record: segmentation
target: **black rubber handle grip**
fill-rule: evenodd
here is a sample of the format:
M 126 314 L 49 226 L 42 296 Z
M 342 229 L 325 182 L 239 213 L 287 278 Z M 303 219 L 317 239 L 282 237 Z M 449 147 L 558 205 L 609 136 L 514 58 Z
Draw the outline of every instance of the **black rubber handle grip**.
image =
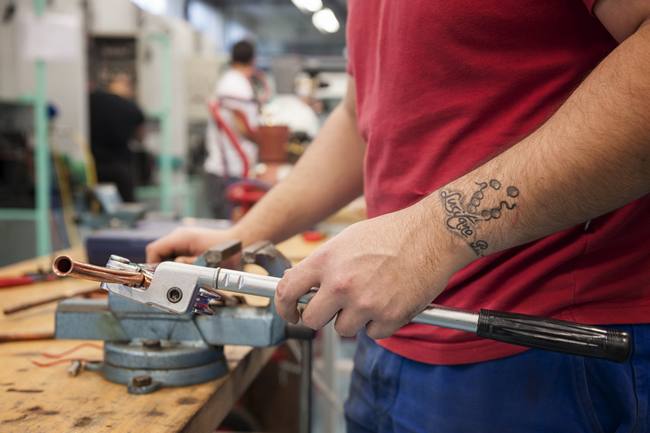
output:
M 513 313 L 509 313 L 490 310 L 481 310 L 479 315 L 477 332 L 479 336 L 508 343 L 547 350 L 583 356 L 602 358 L 613 361 L 622 362 L 628 359 L 631 349 L 629 334 L 625 332 L 605 329 L 588 325 L 584 325 L 558 320 Z

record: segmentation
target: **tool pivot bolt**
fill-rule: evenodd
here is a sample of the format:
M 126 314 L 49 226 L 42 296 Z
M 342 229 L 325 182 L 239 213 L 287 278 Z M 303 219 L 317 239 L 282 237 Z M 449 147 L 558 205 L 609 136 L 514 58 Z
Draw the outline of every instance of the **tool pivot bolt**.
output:
M 139 376 L 135 376 L 132 378 L 132 382 L 133 386 L 138 387 L 145 387 L 151 385 L 152 381 L 152 380 L 151 376 L 145 375 L 141 375 Z
M 146 339 L 142 341 L 142 345 L 146 348 L 153 349 L 159 349 L 161 348 L 161 344 L 160 340 L 152 339 Z
M 177 287 L 171 287 L 167 292 L 167 298 L 169 302 L 174 303 L 178 303 L 182 298 L 182 291 Z

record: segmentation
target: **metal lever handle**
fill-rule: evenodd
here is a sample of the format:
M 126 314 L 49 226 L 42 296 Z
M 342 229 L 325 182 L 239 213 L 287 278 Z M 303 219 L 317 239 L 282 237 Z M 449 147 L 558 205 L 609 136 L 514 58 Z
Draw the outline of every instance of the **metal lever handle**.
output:
M 631 350 L 629 333 L 565 321 L 521 314 L 482 309 L 479 313 L 433 305 L 430 309 L 425 310 L 413 319 L 411 323 L 429 324 L 474 333 L 481 337 L 517 345 L 582 356 L 601 358 L 622 363 L 629 357 Z
M 627 333 L 552 319 L 482 309 L 479 313 L 433 305 L 412 319 L 412 323 L 427 324 L 474 333 L 479 336 L 508 343 L 577 355 L 601 358 L 621 362 L 627 359 L 631 351 L 630 337 Z M 103 286 L 120 295 L 179 314 L 191 311 L 199 288 L 220 289 L 270 298 L 274 297 L 279 278 L 252 274 L 220 268 L 212 268 L 168 262 L 159 265 L 150 284 L 148 273 L 94 267 L 73 261 L 67 257 L 60 257 L 55 260 L 53 268 L 60 275 L 67 275 L 113 283 Z M 299 302 L 306 305 L 316 293 L 311 292 L 300 298 Z M 176 297 L 169 297 L 173 290 Z M 131 284 L 144 287 L 130 287 Z
M 482 310 L 478 313 L 435 305 L 412 318 L 411 323 L 427 324 L 474 333 L 481 337 L 518 345 L 577 355 L 601 358 L 619 362 L 625 361 L 629 356 L 631 349 L 629 334 L 623 332 L 563 321 L 519 314 L 487 310 Z M 221 269 L 217 277 L 217 288 L 272 298 L 280 278 L 249 274 L 241 272 Z M 299 303 L 306 304 L 314 296 L 315 291 L 300 298 Z
M 514 344 L 577 355 L 601 358 L 623 363 L 629 356 L 631 351 L 630 337 L 628 333 L 620 331 L 603 329 L 595 326 L 585 325 L 558 320 L 489 310 L 481 310 L 478 323 L 477 335 L 483 337 Z

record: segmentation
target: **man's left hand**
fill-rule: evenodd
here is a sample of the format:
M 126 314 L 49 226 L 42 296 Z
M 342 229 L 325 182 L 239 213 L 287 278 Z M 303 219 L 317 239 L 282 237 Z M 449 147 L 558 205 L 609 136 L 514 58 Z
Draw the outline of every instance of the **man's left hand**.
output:
M 364 327 L 371 338 L 384 338 L 391 335 L 429 305 L 444 288 L 451 275 L 466 263 L 472 253 L 467 246 L 459 244 L 444 230 L 436 230 L 431 220 L 431 212 L 417 204 L 409 208 L 354 224 L 329 241 L 295 267 L 287 271 L 277 288 L 275 302 L 278 313 L 289 322 L 296 323 L 302 315 L 303 324 L 314 329 L 319 329 L 336 317 L 335 328 L 341 336 L 353 336 Z M 297 300 L 315 287 L 317 292 L 300 316 L 297 308 Z

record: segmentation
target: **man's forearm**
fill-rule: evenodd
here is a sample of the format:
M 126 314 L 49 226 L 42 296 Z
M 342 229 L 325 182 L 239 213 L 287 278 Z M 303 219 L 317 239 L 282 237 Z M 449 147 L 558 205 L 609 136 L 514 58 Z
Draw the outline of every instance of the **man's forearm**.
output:
M 438 190 L 417 205 L 428 214 L 428 218 L 451 234 L 452 243 L 465 244 L 466 264 L 474 258 L 522 244 L 591 219 L 622 206 L 650 192 L 650 25 L 646 24 L 608 56 L 590 75 L 551 118 L 538 130 L 518 144 L 473 171 Z
M 331 114 L 317 137 L 286 179 L 273 188 L 235 227 L 238 236 L 245 244 L 264 239 L 278 242 L 306 229 L 334 212 L 363 193 L 363 160 L 364 146 L 357 129 L 354 114 L 344 101 Z

